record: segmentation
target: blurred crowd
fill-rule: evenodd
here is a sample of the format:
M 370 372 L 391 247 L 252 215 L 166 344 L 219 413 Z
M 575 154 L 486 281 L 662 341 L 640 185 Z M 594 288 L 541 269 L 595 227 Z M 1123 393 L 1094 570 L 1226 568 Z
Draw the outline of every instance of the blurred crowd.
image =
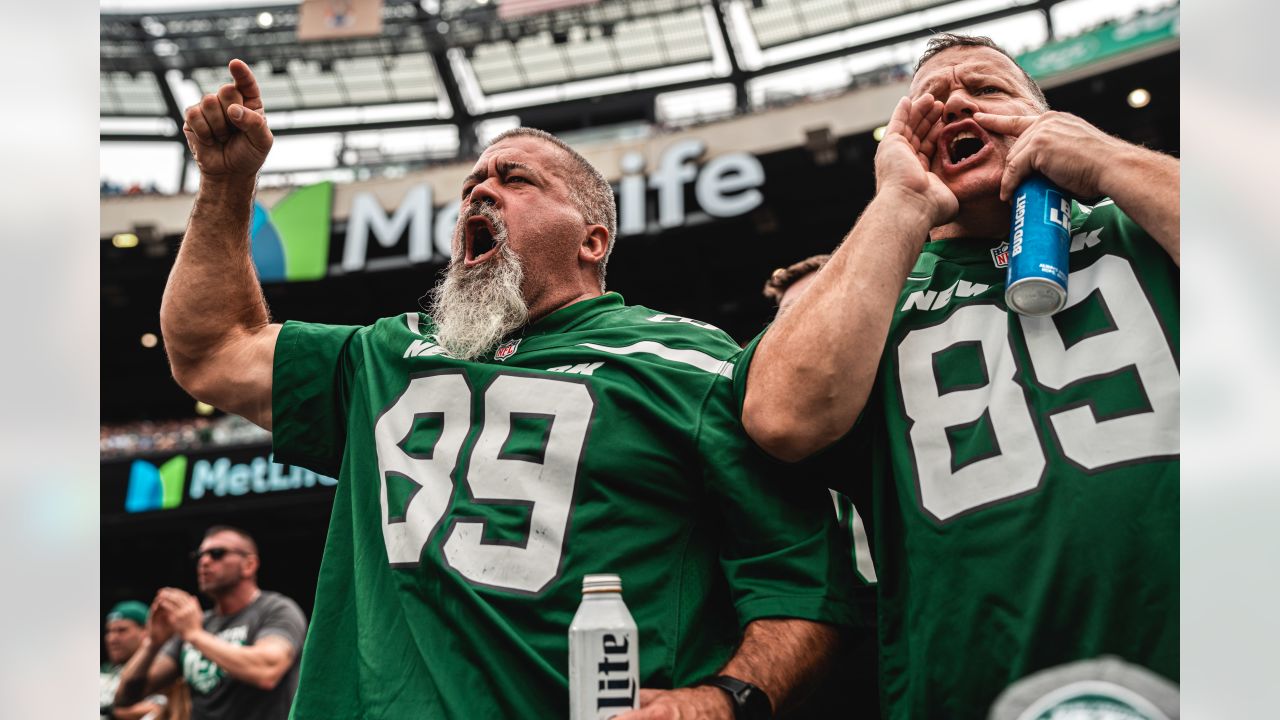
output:
M 199 594 L 208 600 L 206 610 L 196 595 L 175 587 L 160 587 L 149 604 L 133 598 L 117 602 L 103 619 L 104 661 L 100 669 L 100 720 L 286 720 L 297 687 L 299 661 L 308 620 L 294 600 L 258 586 L 257 575 L 261 562 L 257 543 L 247 531 L 228 525 L 208 527 L 198 549 L 192 552 Z
M 114 182 L 108 179 L 101 179 L 100 184 L 100 197 L 120 196 L 156 195 L 161 193 L 153 181 L 145 184 L 135 182 L 127 185 Z
M 156 421 L 147 420 L 125 424 L 100 427 L 100 454 L 103 459 L 126 457 L 141 454 L 196 450 L 239 445 L 268 443 L 271 434 L 238 416 L 226 415 L 214 418 L 204 417 Z

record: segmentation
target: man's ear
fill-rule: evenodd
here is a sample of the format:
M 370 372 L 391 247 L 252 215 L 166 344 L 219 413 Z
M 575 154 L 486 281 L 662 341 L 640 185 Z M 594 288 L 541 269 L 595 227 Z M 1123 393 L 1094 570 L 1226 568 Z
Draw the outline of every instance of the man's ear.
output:
M 609 245 L 609 233 L 606 227 L 599 225 L 588 225 L 579 249 L 579 260 L 593 265 L 599 265 L 605 258 Z
M 243 575 L 246 577 L 255 577 L 260 567 L 260 561 L 257 554 L 246 556 L 243 565 L 244 571 Z

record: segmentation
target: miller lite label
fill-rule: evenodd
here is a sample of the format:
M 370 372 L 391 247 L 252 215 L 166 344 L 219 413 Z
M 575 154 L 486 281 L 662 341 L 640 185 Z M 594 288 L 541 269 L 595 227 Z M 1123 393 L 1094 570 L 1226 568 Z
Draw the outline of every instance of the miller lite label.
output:
M 1013 196 L 1005 296 L 1008 308 L 1024 316 L 1047 316 L 1058 312 L 1066 305 L 1070 235 L 1071 198 L 1041 174 L 1033 173 L 1019 185 Z
M 639 663 L 637 626 L 623 601 L 620 576 L 611 574 L 584 575 L 582 600 L 569 628 L 569 664 L 570 720 L 607 720 L 630 710 L 639 708 Z

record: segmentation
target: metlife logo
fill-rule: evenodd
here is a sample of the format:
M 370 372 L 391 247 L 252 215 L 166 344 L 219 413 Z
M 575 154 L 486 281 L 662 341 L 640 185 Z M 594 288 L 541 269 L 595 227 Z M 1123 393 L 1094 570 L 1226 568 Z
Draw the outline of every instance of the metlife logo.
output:
M 316 280 L 325 277 L 328 265 L 333 188 L 331 181 L 297 188 L 280 200 L 270 210 L 255 201 L 251 229 L 251 253 L 261 281 L 285 281 Z
M 131 465 L 125 503 L 125 510 L 130 513 L 169 509 L 179 506 L 182 502 L 188 459 L 185 455 L 177 455 L 158 466 L 144 460 L 134 460 Z
M 187 455 L 177 455 L 158 464 L 139 459 L 130 464 L 124 508 L 127 513 L 138 513 L 173 509 L 183 505 L 223 498 L 260 495 L 292 491 L 320 486 L 336 486 L 337 480 L 300 467 L 275 463 L 272 454 L 254 456 L 241 463 L 229 457 L 210 457 L 191 460 Z

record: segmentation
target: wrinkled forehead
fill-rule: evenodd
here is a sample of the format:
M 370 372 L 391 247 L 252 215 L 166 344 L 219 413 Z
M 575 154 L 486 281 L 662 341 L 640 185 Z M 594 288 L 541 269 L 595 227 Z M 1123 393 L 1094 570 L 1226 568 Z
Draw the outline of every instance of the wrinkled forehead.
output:
M 996 50 L 980 46 L 955 46 L 942 51 L 925 62 L 913 78 L 910 93 L 911 97 L 917 97 L 926 92 L 934 93 L 948 86 L 958 78 L 962 81 L 969 77 L 979 76 L 998 77 L 1023 84 L 1022 72 L 1012 60 Z
M 500 164 L 514 162 L 531 167 L 536 171 L 563 179 L 566 178 L 567 158 L 563 150 L 551 143 L 536 137 L 524 136 L 517 136 L 504 139 L 486 148 L 473 167 L 473 173 L 486 171 L 492 161 L 496 161 Z
M 126 631 L 141 629 L 141 626 L 131 620 L 125 619 L 116 619 L 106 623 L 105 627 L 108 632 L 128 632 Z

